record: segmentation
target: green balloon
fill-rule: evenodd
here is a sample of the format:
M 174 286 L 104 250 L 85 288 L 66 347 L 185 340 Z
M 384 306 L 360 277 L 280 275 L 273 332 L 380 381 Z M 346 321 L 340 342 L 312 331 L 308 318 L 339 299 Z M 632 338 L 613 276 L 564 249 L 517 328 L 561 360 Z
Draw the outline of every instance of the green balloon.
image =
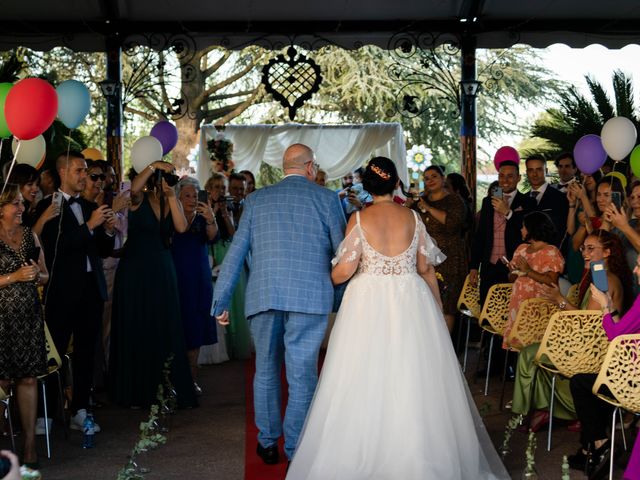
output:
M 640 145 L 637 145 L 632 151 L 630 155 L 630 166 L 633 173 L 636 177 L 640 178 Z
M 13 85 L 12 83 L 0 83 L 0 138 L 7 138 L 11 136 L 11 133 L 7 125 L 4 112 L 5 102 L 8 94 Z

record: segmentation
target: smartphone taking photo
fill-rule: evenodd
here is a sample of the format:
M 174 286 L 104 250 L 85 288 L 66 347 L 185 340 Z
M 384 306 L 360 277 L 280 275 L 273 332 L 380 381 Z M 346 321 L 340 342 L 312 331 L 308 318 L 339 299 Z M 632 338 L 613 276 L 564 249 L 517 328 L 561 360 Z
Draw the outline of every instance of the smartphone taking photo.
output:
M 611 203 L 612 203 L 616 206 L 617 210 L 621 210 L 622 204 L 622 197 L 620 192 L 612 191 L 611 194 Z
M 64 198 L 62 193 L 58 191 L 57 191 L 52 194 L 52 204 L 56 206 L 58 209 L 61 208 L 63 199 Z
M 607 273 L 605 268 L 604 261 L 594 261 L 590 263 L 590 268 L 592 276 L 592 281 L 598 290 L 604 292 L 608 292 L 608 282 Z
M 208 192 L 205 190 L 199 190 L 198 192 L 197 201 L 203 203 L 208 204 Z
M 503 197 L 503 191 L 501 187 L 498 186 L 493 189 L 493 193 L 492 196 L 498 198 L 502 199 Z

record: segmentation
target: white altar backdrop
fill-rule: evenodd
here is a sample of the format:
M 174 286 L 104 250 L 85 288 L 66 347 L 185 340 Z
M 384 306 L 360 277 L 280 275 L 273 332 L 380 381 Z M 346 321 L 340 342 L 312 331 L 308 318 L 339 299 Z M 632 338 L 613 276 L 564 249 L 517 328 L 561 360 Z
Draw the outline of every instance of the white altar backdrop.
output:
M 365 163 L 372 155 L 388 157 L 395 162 L 401 179 L 408 185 L 408 177 L 406 161 L 406 148 L 401 124 L 396 123 L 370 123 L 353 125 L 311 125 L 303 124 L 267 125 L 227 125 L 222 134 L 234 144 L 233 159 L 236 171 L 247 170 L 257 173 L 262 160 L 273 167 L 281 168 L 284 150 L 291 144 L 300 143 L 307 145 L 315 151 L 317 160 L 321 168 L 326 171 L 330 180 L 339 178 Z M 207 141 L 215 137 L 219 133 L 213 125 L 204 125 L 201 129 L 200 152 L 197 170 L 198 179 L 203 186 L 210 175 L 210 164 L 207 148 Z

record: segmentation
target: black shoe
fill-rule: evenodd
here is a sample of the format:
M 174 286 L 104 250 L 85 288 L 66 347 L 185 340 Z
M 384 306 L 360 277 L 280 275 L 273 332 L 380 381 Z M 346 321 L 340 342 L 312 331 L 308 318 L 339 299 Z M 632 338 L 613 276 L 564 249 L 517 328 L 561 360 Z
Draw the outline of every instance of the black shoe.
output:
M 589 464 L 589 468 L 587 473 L 589 476 L 589 480 L 599 480 L 605 478 L 609 470 L 612 444 L 608 439 L 602 446 L 593 452 Z M 619 448 L 616 452 L 614 449 L 614 462 L 619 455 L 620 451 Z
M 277 444 L 269 447 L 264 447 L 258 442 L 256 454 L 260 456 L 264 463 L 269 465 L 273 465 L 278 463 L 279 459 L 279 455 L 278 448 Z
M 585 472 L 587 468 L 587 463 L 589 459 L 588 454 L 584 452 L 582 448 L 579 448 L 575 455 L 568 455 L 568 463 L 570 468 L 575 470 L 579 470 Z

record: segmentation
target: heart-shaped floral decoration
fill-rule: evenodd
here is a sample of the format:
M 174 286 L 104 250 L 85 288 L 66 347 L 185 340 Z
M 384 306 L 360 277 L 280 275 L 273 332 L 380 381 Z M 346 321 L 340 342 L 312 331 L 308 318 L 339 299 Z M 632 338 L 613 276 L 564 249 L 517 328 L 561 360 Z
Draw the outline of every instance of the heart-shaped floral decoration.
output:
M 263 68 L 262 82 L 265 86 L 266 91 L 272 95 L 281 105 L 289 110 L 289 118 L 293 120 L 298 109 L 317 92 L 322 81 L 321 68 L 311 59 L 298 53 L 292 45 L 287 50 L 288 58 L 281 54 L 270 60 Z

